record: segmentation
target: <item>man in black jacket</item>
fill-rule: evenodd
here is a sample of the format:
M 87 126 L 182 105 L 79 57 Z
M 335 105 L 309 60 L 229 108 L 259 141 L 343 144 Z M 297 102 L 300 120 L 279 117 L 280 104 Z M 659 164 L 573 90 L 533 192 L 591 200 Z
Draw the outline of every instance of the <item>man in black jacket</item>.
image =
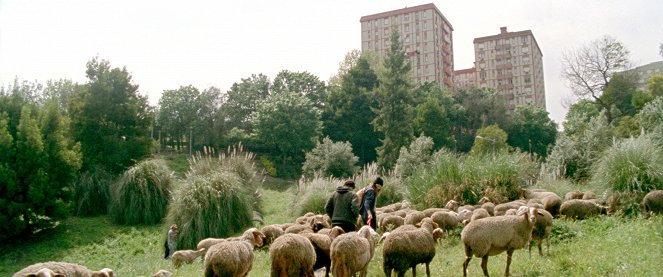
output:
M 347 180 L 342 187 L 340 185 L 328 200 L 325 206 L 326 213 L 332 219 L 332 226 L 339 226 L 346 232 L 356 231 L 356 223 L 359 210 L 359 201 L 357 196 L 353 191 L 355 187 L 355 183 L 351 180 Z

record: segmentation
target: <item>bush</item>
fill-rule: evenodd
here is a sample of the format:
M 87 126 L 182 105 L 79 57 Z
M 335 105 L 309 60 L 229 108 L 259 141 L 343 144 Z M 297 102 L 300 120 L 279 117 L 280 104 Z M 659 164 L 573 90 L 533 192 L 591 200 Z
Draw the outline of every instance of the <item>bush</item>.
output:
M 592 178 L 590 184 L 597 186 L 606 186 L 614 192 L 647 192 L 654 189 L 663 189 L 663 153 L 660 146 L 656 145 L 649 136 L 644 135 L 637 138 L 626 139 L 617 143 L 607 150 L 604 156 L 594 165 Z
M 303 178 L 299 180 L 298 190 L 295 203 L 297 203 L 294 210 L 294 216 L 301 216 L 308 212 L 312 212 L 318 214 L 326 214 L 325 207 L 326 202 L 336 188 L 337 187 L 343 185 L 343 180 L 338 179 L 331 177 L 323 177 L 317 176 L 310 181 L 308 181 Z
M 160 222 L 166 214 L 166 210 L 170 196 L 170 190 L 174 179 L 173 173 L 163 160 L 155 159 L 143 161 L 129 168 L 116 182 L 111 185 L 110 192 L 110 202 L 108 213 L 112 221 L 117 224 L 155 224 Z
M 112 175 L 101 167 L 93 167 L 92 169 L 82 173 L 74 184 L 73 186 L 74 196 L 74 214 L 78 216 L 93 216 L 107 214 L 109 201 L 110 197 L 109 188 L 112 182 Z
M 178 248 L 183 249 L 194 249 L 198 241 L 210 237 L 227 237 L 243 231 L 252 224 L 252 211 L 260 211 L 261 197 L 258 188 L 262 182 L 254 164 L 254 154 L 243 150 L 241 144 L 228 148 L 227 152 L 216 156 L 212 148 L 204 148 L 203 153 L 197 152 L 190 160 L 190 168 L 176 192 L 174 201 L 170 204 L 167 218 L 168 224 L 176 223 L 179 227 Z
M 399 157 L 396 163 L 395 170 L 397 176 L 404 177 L 410 176 L 418 167 L 427 164 L 430 160 L 434 145 L 433 139 L 422 135 L 415 140 L 407 147 L 402 147 L 400 150 Z
M 272 177 L 276 177 L 277 175 L 277 171 L 275 166 L 273 162 L 269 160 L 270 159 L 266 156 L 261 156 L 260 159 L 260 161 L 267 174 Z
M 452 199 L 469 204 L 476 204 L 482 196 L 486 196 L 496 203 L 516 199 L 520 189 L 533 179 L 537 170 L 537 165 L 528 154 L 519 152 L 511 153 L 497 153 L 494 157 L 488 156 L 460 156 L 443 149 L 435 154 L 430 166 L 418 170 L 410 177 L 404 180 L 409 191 L 409 198 L 416 207 L 420 209 L 431 207 L 442 207 L 447 201 Z
M 112 221 L 117 224 L 155 224 L 160 222 L 165 215 L 169 200 L 171 196 L 170 191 L 174 177 L 173 173 L 167 166 L 163 160 L 155 159 L 151 159 L 140 162 L 134 166 L 129 168 L 111 187 L 110 191 L 111 199 L 109 209 L 109 215 Z
M 302 172 L 306 177 L 311 178 L 316 174 L 320 175 L 322 177 L 328 177 L 346 178 L 355 174 L 360 168 L 356 165 L 359 158 L 352 153 L 352 145 L 348 142 L 334 142 L 327 137 L 324 138 L 322 143 L 317 143 L 314 149 L 310 152 L 306 153 L 306 160 L 303 165 Z

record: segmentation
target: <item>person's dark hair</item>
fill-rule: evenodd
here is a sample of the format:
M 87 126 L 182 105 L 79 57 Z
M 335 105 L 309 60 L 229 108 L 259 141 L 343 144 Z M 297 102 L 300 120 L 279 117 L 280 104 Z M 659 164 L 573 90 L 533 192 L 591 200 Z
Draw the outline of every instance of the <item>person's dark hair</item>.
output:
M 382 178 L 378 176 L 378 178 L 377 176 L 373 182 L 373 184 L 378 185 L 378 184 L 382 186 L 384 186 L 384 183 Z
M 344 182 L 344 186 L 349 187 L 353 189 L 355 188 L 355 182 L 352 180 L 347 180 Z

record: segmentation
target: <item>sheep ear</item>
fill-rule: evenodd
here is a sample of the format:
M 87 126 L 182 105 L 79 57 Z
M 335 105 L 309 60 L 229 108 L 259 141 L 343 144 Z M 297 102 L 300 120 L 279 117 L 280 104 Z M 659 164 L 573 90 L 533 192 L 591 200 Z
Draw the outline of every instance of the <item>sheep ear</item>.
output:
M 24 276 L 28 277 L 37 277 L 37 275 L 33 273 L 29 274 Z
M 529 208 L 526 206 L 523 206 L 519 207 L 516 214 L 519 216 L 525 214 L 529 212 Z

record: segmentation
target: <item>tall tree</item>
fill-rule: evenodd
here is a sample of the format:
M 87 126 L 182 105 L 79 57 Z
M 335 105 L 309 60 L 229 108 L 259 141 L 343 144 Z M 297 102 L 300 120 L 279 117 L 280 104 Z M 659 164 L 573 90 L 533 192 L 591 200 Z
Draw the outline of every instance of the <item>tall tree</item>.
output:
M 555 143 L 557 132 L 557 124 L 549 118 L 548 112 L 541 108 L 530 106 L 516 108 L 513 123 L 508 130 L 508 141 L 509 145 L 519 148 L 522 152 L 528 152 L 531 154 L 536 154 L 540 157 L 546 158 L 548 152 L 548 148 Z
M 325 83 L 316 76 L 308 72 L 292 72 L 287 70 L 283 70 L 277 74 L 273 81 L 272 88 L 272 93 L 281 93 L 287 91 L 297 93 L 302 96 L 307 97 L 317 108 L 322 109 L 326 100 L 327 95 Z
M 401 147 L 409 145 L 414 138 L 414 129 L 413 124 L 408 124 L 414 120 L 414 100 L 413 87 L 410 80 L 411 72 L 411 65 L 406 59 L 398 31 L 394 30 L 391 34 L 390 43 L 390 49 L 383 61 L 383 66 L 382 70 L 378 71 L 378 79 L 380 84 L 375 91 L 375 98 L 377 102 L 376 116 L 372 123 L 376 131 L 381 132 L 384 137 L 381 141 L 382 144 L 377 148 L 378 160 L 377 158 L 378 165 L 386 169 L 391 169 L 395 164 L 398 158 L 399 152 Z
M 617 109 L 618 114 L 612 113 L 613 119 L 616 119 L 617 116 L 631 116 L 636 115 L 637 111 L 633 104 L 633 98 L 637 91 L 638 76 L 636 74 L 628 73 L 622 73 L 618 74 L 614 74 L 608 83 L 603 93 L 600 98 L 603 103 L 610 105 L 612 110 L 613 107 Z
M 221 139 L 220 135 L 223 130 L 221 129 L 222 122 L 219 122 L 219 113 L 221 105 L 224 103 L 224 96 L 219 88 L 213 87 L 209 87 L 201 92 L 196 101 L 198 105 L 197 117 L 195 130 L 197 130 L 194 136 L 199 139 L 194 139 L 196 147 L 205 146 L 219 146 L 218 143 Z
M 227 93 L 227 98 L 222 106 L 221 111 L 226 122 L 226 129 L 230 130 L 234 128 L 238 128 L 250 133 L 252 132 L 251 114 L 256 111 L 258 103 L 267 98 L 269 94 L 270 81 L 268 77 L 262 74 L 254 74 L 249 77 L 241 79 L 241 83 L 234 83 Z
M 371 122 L 375 116 L 374 112 L 371 108 L 374 102 L 371 92 L 378 84 L 377 76 L 366 59 L 362 56 L 357 60 L 356 64 L 340 77 L 341 81 L 339 86 L 330 86 L 328 99 L 323 111 L 322 118 L 324 125 L 324 134 L 329 137 L 334 141 L 349 141 L 358 157 L 361 164 L 364 164 L 375 161 L 376 157 L 375 149 L 378 145 L 379 139 L 382 136 L 374 130 Z
M 453 122 L 453 138 L 455 141 L 457 151 L 465 152 L 469 151 L 473 144 L 476 131 L 480 128 L 496 124 L 503 130 L 508 129 L 510 122 L 510 114 L 507 108 L 504 96 L 495 90 L 487 88 L 471 88 L 458 90 L 454 93 L 453 97 L 456 103 L 462 107 L 457 113 Z
M 433 140 L 435 150 L 444 147 L 451 149 L 455 149 L 455 147 L 452 130 L 452 122 L 459 122 L 458 117 L 460 113 L 461 106 L 456 104 L 450 94 L 436 82 L 428 82 L 417 87 L 416 91 L 422 101 L 416 108 L 415 133 L 429 137 Z
M 169 138 L 168 140 L 174 148 L 179 150 L 183 147 L 182 143 L 185 137 L 191 139 L 190 135 L 193 131 L 193 127 L 199 116 L 199 104 L 197 100 L 200 95 L 200 91 L 191 85 L 187 86 L 182 86 L 178 89 L 174 90 L 164 90 L 162 96 L 159 101 L 159 112 L 157 121 L 158 125 L 161 129 L 162 137 Z
M 131 76 L 125 68 L 111 68 L 108 61 L 95 58 L 87 63 L 86 75 L 89 80 L 84 91 L 79 95 L 81 104 L 74 113 L 74 124 L 77 138 L 81 143 L 83 155 L 83 167 L 87 169 L 95 165 L 103 166 L 110 172 L 117 173 L 121 172 L 138 161 L 148 156 L 152 151 L 151 128 L 153 115 L 149 113 L 147 98 L 138 94 L 138 85 L 133 84 Z
M 612 122 L 612 115 L 610 111 L 610 103 L 606 103 L 601 97 L 614 73 L 626 70 L 631 66 L 629 59 L 629 50 L 620 42 L 610 36 L 607 35 L 599 39 L 574 51 L 570 51 L 563 53 L 562 60 L 562 77 L 565 79 L 575 95 L 579 98 L 588 98 L 592 99 L 601 106 L 601 109 L 606 111 L 608 122 Z
M 313 106 L 313 103 L 305 97 L 293 92 L 282 92 L 284 93 L 275 94 L 260 103 L 255 113 L 254 129 L 257 135 L 258 140 L 264 144 L 275 148 L 276 149 L 282 163 L 289 161 L 296 163 L 303 162 L 305 153 L 313 148 L 321 135 L 322 123 L 319 110 Z

